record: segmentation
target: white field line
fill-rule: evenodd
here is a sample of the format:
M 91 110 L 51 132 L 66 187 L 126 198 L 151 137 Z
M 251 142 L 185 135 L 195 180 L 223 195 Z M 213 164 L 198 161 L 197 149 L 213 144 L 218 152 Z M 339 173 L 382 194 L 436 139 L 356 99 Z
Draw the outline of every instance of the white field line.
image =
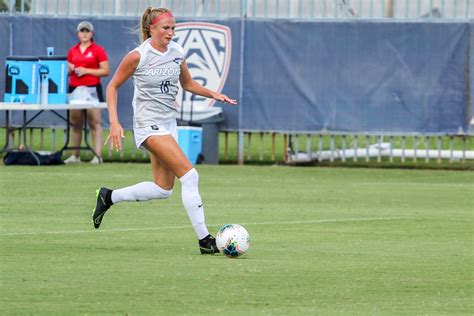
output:
M 469 188 L 474 185 L 474 183 L 439 183 L 417 182 L 384 182 L 380 181 L 382 182 L 355 182 L 350 185 L 352 185 L 357 186 L 362 185 L 393 186 L 404 186 L 402 187 L 408 186 L 427 187 L 427 186 L 444 188 L 445 187 L 465 188 Z
M 141 231 L 170 230 L 191 228 L 191 225 L 182 225 L 180 226 L 147 227 L 143 228 L 129 228 L 107 229 L 96 230 L 91 228 L 90 230 L 80 230 L 58 231 L 42 231 L 18 232 L 4 233 L 0 232 L 0 236 L 10 236 L 33 235 L 65 234 L 77 234 L 100 233 L 132 232 Z M 351 222 L 385 221 L 389 221 L 413 219 L 415 217 L 371 217 L 369 218 L 358 218 L 336 219 L 314 220 L 288 221 L 251 222 L 239 223 L 244 226 L 276 225 L 293 225 L 316 224 L 330 223 Z M 214 224 L 208 224 L 209 227 L 219 227 L 222 225 Z

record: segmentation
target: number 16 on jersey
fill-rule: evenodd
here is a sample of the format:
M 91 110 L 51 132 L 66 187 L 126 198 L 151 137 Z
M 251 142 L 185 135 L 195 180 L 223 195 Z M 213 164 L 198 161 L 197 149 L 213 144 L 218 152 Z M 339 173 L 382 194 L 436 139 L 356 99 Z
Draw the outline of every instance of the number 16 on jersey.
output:
M 161 94 L 162 93 L 168 93 L 169 91 L 169 89 L 170 81 L 162 81 L 160 85 Z

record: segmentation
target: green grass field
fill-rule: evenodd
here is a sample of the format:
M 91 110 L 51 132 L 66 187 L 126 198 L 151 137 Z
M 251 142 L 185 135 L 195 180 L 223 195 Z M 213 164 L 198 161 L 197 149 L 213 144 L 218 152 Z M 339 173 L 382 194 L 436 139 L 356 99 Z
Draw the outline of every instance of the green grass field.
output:
M 474 172 L 451 171 L 257 166 L 199 166 L 201 194 L 205 203 L 207 222 L 213 233 L 224 223 L 240 223 L 249 230 L 252 240 L 251 249 L 242 259 L 229 259 L 221 255 L 200 256 L 194 234 L 181 203 L 179 181 L 172 196 L 169 200 L 116 204 L 106 216 L 100 230 L 94 230 L 90 217 L 95 201 L 95 190 L 100 184 L 115 188 L 150 179 L 149 164 L 108 163 L 101 166 L 82 165 L 50 167 L 0 167 L 1 257 L 0 314 L 69 315 L 79 314 L 150 315 L 223 315 L 382 314 L 472 314 L 474 310 L 474 250 L 473 246 L 474 200 Z

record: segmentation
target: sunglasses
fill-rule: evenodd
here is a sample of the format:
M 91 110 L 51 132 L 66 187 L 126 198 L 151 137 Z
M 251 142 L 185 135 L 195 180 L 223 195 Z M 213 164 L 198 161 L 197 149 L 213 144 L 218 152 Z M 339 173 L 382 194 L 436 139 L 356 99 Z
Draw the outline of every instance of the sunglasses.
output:
M 80 28 L 80 32 L 84 32 L 89 33 L 90 31 L 90 30 L 86 28 L 82 28 L 81 30 Z

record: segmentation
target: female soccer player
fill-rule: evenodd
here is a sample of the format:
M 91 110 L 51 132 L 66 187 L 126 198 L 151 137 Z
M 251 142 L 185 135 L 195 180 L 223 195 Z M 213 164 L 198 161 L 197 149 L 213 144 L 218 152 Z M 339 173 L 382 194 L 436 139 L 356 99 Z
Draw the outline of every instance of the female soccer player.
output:
M 178 90 L 178 80 L 185 91 L 235 105 L 237 100 L 205 88 L 192 79 L 186 64 L 183 48 L 173 41 L 175 26 L 175 19 L 171 11 L 165 8 L 156 8 L 148 7 L 143 14 L 141 22 L 142 44 L 126 55 L 121 62 L 106 90 L 107 102 L 110 124 L 110 132 L 105 143 L 110 141 L 115 149 L 120 150 L 124 133 L 117 114 L 117 90 L 128 78 L 133 77 L 134 87 L 133 107 L 134 111 L 133 124 L 135 142 L 138 147 L 143 147 L 151 153 L 151 165 L 154 182 L 143 182 L 124 188 L 112 190 L 102 187 L 97 190 L 97 199 L 93 217 L 94 227 L 98 229 L 105 213 L 113 204 L 124 201 L 139 201 L 168 198 L 172 193 L 175 177 L 180 179 L 182 190 L 182 202 L 197 235 L 201 254 L 211 254 L 219 252 L 214 238 L 209 232 L 205 224 L 204 209 L 198 187 L 198 173 L 184 154 L 178 145 L 175 100 Z

